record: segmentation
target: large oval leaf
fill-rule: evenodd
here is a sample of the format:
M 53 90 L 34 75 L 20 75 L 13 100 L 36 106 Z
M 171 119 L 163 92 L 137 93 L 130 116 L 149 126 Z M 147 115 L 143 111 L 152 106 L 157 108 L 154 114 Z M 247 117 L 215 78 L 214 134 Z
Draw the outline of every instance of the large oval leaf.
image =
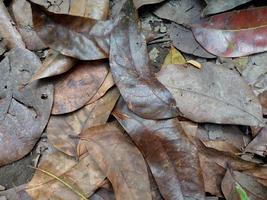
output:
M 238 124 L 254 126 L 263 125 L 262 113 L 262 109 L 259 101 L 245 81 L 240 76 L 240 75 L 228 69 L 211 63 L 207 63 L 200 69 L 191 66 L 175 65 L 167 65 L 169 66 L 158 73 L 158 78 L 169 90 L 173 95 L 176 100 L 177 106 L 180 110 L 183 116 L 197 122 L 206 122 L 228 124 Z
M 209 52 L 218 56 L 225 57 L 238 57 L 255 53 L 262 52 L 267 50 L 267 7 L 259 7 L 245 10 L 237 11 L 230 12 L 217 15 L 206 19 L 198 24 L 192 24 L 192 30 L 197 41 Z

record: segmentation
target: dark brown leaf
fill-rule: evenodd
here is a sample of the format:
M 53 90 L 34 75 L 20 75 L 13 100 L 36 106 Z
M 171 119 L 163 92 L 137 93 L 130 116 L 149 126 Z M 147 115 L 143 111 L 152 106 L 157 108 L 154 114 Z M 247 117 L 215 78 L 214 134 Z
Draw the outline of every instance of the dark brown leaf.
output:
M 56 51 L 52 50 L 50 50 L 48 55 L 44 61 L 42 65 L 37 71 L 34 75 L 31 80 L 32 81 L 36 80 L 53 76 L 62 74 L 62 73 L 66 72 L 74 66 L 76 62 L 76 60 L 70 57 L 65 56 Z
M 85 18 L 65 15 L 49 14 L 43 11 L 39 7 L 35 6 L 33 8 L 34 29 L 35 29 L 38 35 L 43 41 L 47 45 L 51 48 L 56 50 L 67 56 L 75 57 L 82 60 L 94 60 L 106 58 L 108 57 L 109 45 L 109 35 L 115 25 L 114 25 L 113 21 L 97 21 Z
M 183 27 L 183 26 L 173 23 L 172 22 L 170 29 L 170 38 L 172 42 L 173 45 L 178 49 L 185 53 L 191 54 L 197 56 L 207 58 L 214 58 L 216 57 L 205 50 L 205 49 L 200 46 L 200 45 L 195 39 L 192 32 L 188 29 Z
M 121 99 L 115 109 L 113 114 L 125 129 L 138 147 L 147 161 L 153 175 L 156 181 L 160 191 L 164 199 L 182 199 L 186 200 L 197 199 L 199 200 L 204 199 L 204 188 L 198 157 L 197 149 L 189 141 L 181 128 L 177 119 L 175 118 L 167 120 L 161 120 L 159 121 L 142 119 L 129 110 L 126 105 Z
M 120 13 L 121 19 L 118 26 L 111 35 L 110 61 L 111 71 L 115 82 L 120 91 L 121 94 L 127 103 L 130 109 L 137 114 L 145 118 L 157 119 L 168 118 L 176 116 L 178 112 L 175 106 L 175 102 L 170 93 L 155 77 L 152 71 L 148 56 L 145 39 L 141 32 L 141 28 L 138 19 L 137 13 L 133 5 L 132 0 L 124 1 Z
M 249 198 L 249 200 L 263 200 L 267 199 L 267 187 L 265 187 L 256 181 L 256 180 L 249 176 L 244 174 L 237 171 L 227 170 L 222 182 L 222 190 L 226 200 L 235 200 L 239 199 L 242 200 L 240 196 L 240 192 L 239 194 L 238 191 L 239 189 L 239 192 L 241 187 L 245 193 L 246 191 L 247 198 Z
M 177 106 L 183 115 L 185 117 L 197 122 L 207 122 L 227 124 L 238 124 L 256 126 L 264 126 L 262 115 L 262 108 L 257 98 L 253 93 L 251 89 L 243 79 L 239 75 L 239 74 L 226 68 L 211 63 L 204 64 L 200 70 L 192 66 L 174 65 L 168 65 L 168 67 L 160 71 L 157 76 L 159 80 L 165 85 L 173 95 L 176 100 Z
M 48 11 L 53 12 L 59 14 L 65 14 L 84 17 L 91 18 L 97 20 L 106 20 L 106 19 L 108 15 L 109 7 L 109 0 L 56 0 L 52 1 L 42 0 L 29 0 L 37 4 L 44 6 Z
M 62 115 L 57 115 L 51 116 L 47 126 L 47 131 L 49 142 L 53 145 L 59 150 L 71 156 L 77 156 L 76 151 L 78 141 L 74 138 L 83 131 L 90 127 L 103 124 L 106 122 L 119 96 L 119 91 L 115 88 L 110 91 L 103 97 L 95 102 L 85 106 L 77 111 L 68 114 Z
M 54 103 L 53 105 L 52 114 L 62 114 L 72 112 L 80 108 L 86 104 L 97 92 L 100 87 L 104 81 L 108 73 L 108 63 L 104 61 L 89 61 L 87 62 L 82 62 L 78 63 L 75 67 L 63 76 L 55 85 Z
M 36 82 L 32 84 L 28 84 L 31 77 L 37 68 L 41 63 L 38 57 L 33 53 L 25 49 L 14 49 L 9 52 L 4 60 L 0 64 L 1 77 L 0 80 L 0 92 L 1 96 L 0 107 L 0 165 L 6 164 L 21 158 L 31 151 L 33 147 L 41 135 L 48 121 L 53 101 L 53 85 L 42 82 Z
M 138 200 L 143 199 L 148 200 L 152 199 L 151 195 L 150 186 L 146 164 L 141 154 L 137 148 L 124 136 L 121 129 L 115 124 L 105 124 L 107 125 L 96 126 L 88 129 L 80 135 L 81 140 L 78 146 L 78 151 L 80 155 L 82 155 L 87 152 L 93 157 L 99 166 L 106 175 L 111 182 L 114 190 L 116 199 L 119 200 Z
M 197 41 L 209 52 L 215 55 L 223 57 L 238 57 L 252 54 L 262 52 L 267 50 L 267 39 L 266 35 L 267 31 L 267 7 L 258 7 L 245 10 L 229 12 L 210 17 L 197 24 L 192 24 L 192 30 Z

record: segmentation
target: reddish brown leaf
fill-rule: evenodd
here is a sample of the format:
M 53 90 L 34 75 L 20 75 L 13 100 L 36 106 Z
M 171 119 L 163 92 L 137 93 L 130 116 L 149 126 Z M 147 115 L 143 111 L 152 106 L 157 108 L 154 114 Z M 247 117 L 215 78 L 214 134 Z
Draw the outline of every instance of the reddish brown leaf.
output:
M 197 41 L 209 52 L 218 56 L 225 57 L 238 57 L 255 53 L 262 52 L 267 50 L 267 36 L 266 38 L 267 30 L 267 7 L 259 7 L 255 8 L 252 8 L 245 10 L 229 12 L 213 16 L 197 24 L 192 24 L 192 30 Z
M 212 63 L 205 63 L 200 70 L 192 66 L 176 65 L 168 65 L 167 68 L 161 70 L 157 75 L 160 82 L 171 92 L 175 99 L 177 106 L 184 117 L 197 122 L 206 122 L 228 124 L 238 124 L 256 126 L 264 126 L 262 115 L 262 109 L 257 97 L 253 93 L 251 89 L 238 73 Z
M 183 132 L 176 118 L 158 121 L 142 119 L 129 110 L 126 105 L 121 99 L 115 109 L 113 114 L 122 125 L 138 147 L 147 161 L 161 193 L 165 199 L 183 199 L 187 200 L 192 199 L 197 199 L 199 200 L 204 199 L 204 187 L 199 164 L 197 149 L 189 141 Z
M 111 182 L 114 190 L 116 199 L 119 200 L 138 200 L 143 199 L 148 200 L 152 199 L 151 194 L 147 168 L 146 164 L 141 154 L 137 148 L 124 136 L 121 129 L 115 124 L 107 124 L 105 125 L 97 126 L 88 129 L 80 135 L 81 139 L 78 147 L 78 151 L 80 155 L 81 155 L 87 152 L 93 157 L 99 166 L 106 175 Z
M 114 88 L 105 95 L 105 96 L 91 104 L 87 105 L 80 109 L 74 112 L 68 114 L 62 115 L 51 116 L 47 126 L 47 130 L 46 131 L 48 135 L 49 142 L 53 145 L 59 150 L 71 156 L 77 156 L 76 151 L 78 141 L 74 138 L 83 131 L 90 127 L 103 124 L 106 122 L 119 96 L 118 89 Z
M 108 73 L 108 63 L 104 61 L 93 61 L 89 62 L 82 62 L 78 63 L 75 67 L 62 77 L 55 85 L 54 103 L 53 105 L 52 114 L 62 114 L 72 112 L 80 108 L 86 104 L 96 93 L 105 79 Z
M 114 80 L 122 95 L 131 110 L 137 114 L 145 118 L 157 119 L 168 118 L 176 116 L 178 111 L 175 107 L 175 102 L 170 93 L 155 77 L 152 71 L 147 52 L 145 39 L 141 32 L 141 28 L 138 19 L 137 13 L 133 5 L 132 0 L 130 0 L 123 3 L 122 9 L 120 11 L 121 19 L 118 26 L 111 35 L 110 50 L 110 62 L 111 70 Z
M 53 85 L 43 82 L 37 82 L 30 84 L 28 82 L 36 69 L 41 63 L 38 57 L 33 53 L 25 49 L 14 49 L 9 52 L 0 64 L 0 87 L 1 85 L 0 92 L 1 96 L 0 107 L 0 165 L 3 165 L 12 162 L 21 158 L 30 152 L 41 135 L 48 121 L 53 101 Z

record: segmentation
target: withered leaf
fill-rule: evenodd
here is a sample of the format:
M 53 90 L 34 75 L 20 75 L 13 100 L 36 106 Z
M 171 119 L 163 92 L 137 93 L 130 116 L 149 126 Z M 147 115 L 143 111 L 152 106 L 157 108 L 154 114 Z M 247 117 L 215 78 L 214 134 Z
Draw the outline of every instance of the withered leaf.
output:
M 107 16 L 108 16 L 109 6 L 109 0 L 56 0 L 52 1 L 42 0 L 30 0 L 30 1 L 43 6 L 49 11 L 52 12 L 59 14 L 65 14 L 77 16 L 85 17 L 97 20 L 106 20 Z
M 251 1 L 253 0 L 223 0 L 225 1 L 217 0 L 205 0 L 207 4 L 206 8 L 203 10 L 203 14 L 206 15 L 214 14 L 222 12 L 233 9 L 234 8 L 241 5 Z
M 159 3 L 164 1 L 166 0 L 133 0 L 134 4 L 136 8 L 139 8 L 144 5 L 151 4 Z
M 37 71 L 34 75 L 31 80 L 32 81 L 36 80 L 53 76 L 62 74 L 62 73 L 66 72 L 74 66 L 76 62 L 76 60 L 70 57 L 66 56 L 63 55 L 58 52 L 51 49 L 49 52 L 49 53 L 45 60 L 44 60 L 42 65 Z
M 67 56 L 74 57 L 83 60 L 94 60 L 106 58 L 108 57 L 109 45 L 109 36 L 110 32 L 114 29 L 116 22 L 110 21 L 97 21 L 80 17 L 71 16 L 65 15 L 61 15 L 46 13 L 36 6 L 33 7 L 33 12 L 34 28 L 39 36 L 43 41 L 47 45 L 51 48 L 56 50 Z
M 11 4 L 11 9 L 12 15 L 17 26 L 16 26 L 24 41 L 28 50 L 40 50 L 46 48 L 45 44 L 42 42 L 36 33 L 33 29 L 33 22 L 32 11 L 30 3 L 26 0 L 13 0 Z
M 132 0 L 124 1 L 120 13 L 121 19 L 118 26 L 111 35 L 110 48 L 110 61 L 111 71 L 115 82 L 120 91 L 121 94 L 127 103 L 130 109 L 137 114 L 145 118 L 157 119 L 168 118 L 176 116 L 178 112 L 175 106 L 175 102 L 169 91 L 156 79 L 154 73 L 152 72 L 151 65 L 149 61 L 145 39 L 141 32 L 141 28 L 138 19 L 137 13 L 133 5 Z
M 210 63 L 205 63 L 201 69 L 190 66 L 176 65 L 168 65 L 168 67 L 160 71 L 157 75 L 158 79 L 165 85 L 173 95 L 176 100 L 177 106 L 183 115 L 185 117 L 197 122 L 207 122 L 227 124 L 236 124 L 256 126 L 263 126 L 262 109 L 259 101 L 245 81 L 235 72 L 221 66 Z
M 25 190 L 26 188 L 26 184 L 22 184 L 24 185 L 20 185 L 9 189 L 8 190 L 0 191 L 0 199 L 7 200 L 32 200 L 32 198 L 27 194 Z
M 65 200 L 79 200 L 82 198 L 73 191 L 74 190 L 82 194 L 87 197 L 91 196 L 98 187 L 100 187 L 105 178 L 98 166 L 92 158 L 88 155 L 84 155 L 78 162 L 61 152 L 53 149 L 50 152 L 42 157 L 38 168 L 39 168 L 54 175 L 66 183 L 70 185 L 73 189 L 71 190 L 60 182 L 54 178 L 48 175 L 41 171 L 37 170 L 36 171 L 31 181 L 27 184 L 26 191 L 33 199 L 44 200 L 50 199 Z
M 3 1 L 0 1 L 0 34 L 2 38 L 3 38 L 5 42 L 7 47 L 10 49 L 18 47 L 19 48 L 25 48 L 25 44 L 23 41 L 21 36 L 17 30 L 12 24 L 12 20 L 10 16 L 6 7 L 5 6 Z
M 55 84 L 54 102 L 52 110 L 52 114 L 62 114 L 72 112 L 80 108 L 86 104 L 96 93 L 104 81 L 108 73 L 108 63 L 105 61 L 88 61 L 86 62 L 82 62 L 78 63 L 73 69 L 64 74 L 60 80 Z
M 49 142 L 55 147 L 59 150 L 71 156 L 76 156 L 76 150 L 78 141 L 74 138 L 83 131 L 90 127 L 103 124 L 106 122 L 119 96 L 119 91 L 115 88 L 108 92 L 105 96 L 98 100 L 93 103 L 89 104 L 78 110 L 74 112 L 68 114 L 62 115 L 57 115 L 51 116 L 47 126 L 47 131 Z
M 267 199 L 267 187 L 265 187 L 259 183 L 254 179 L 252 177 L 234 170 L 233 172 L 230 168 L 226 173 L 222 181 L 222 190 L 224 195 L 227 200 L 230 200 L 241 199 L 238 190 L 240 186 L 246 194 L 248 199 L 251 200 L 262 200 Z
M 77 148 L 80 155 L 82 155 L 87 152 L 93 157 L 103 172 L 108 178 L 111 182 L 114 190 L 116 199 L 119 200 L 123 200 L 127 199 L 132 200 L 137 200 L 144 199 L 148 200 L 152 199 L 151 195 L 149 178 L 148 177 L 147 167 L 142 155 L 136 147 L 129 141 L 125 135 L 123 135 L 122 131 L 115 122 L 110 124 L 107 124 L 93 127 L 88 129 L 80 135 L 81 139 Z
M 0 165 L 6 164 L 21 158 L 31 151 L 33 147 L 39 138 L 48 121 L 53 101 L 53 85 L 43 82 L 36 82 L 28 85 L 28 83 L 31 77 L 37 68 L 41 63 L 38 57 L 33 53 L 25 49 L 14 49 L 9 52 L 0 64 L 1 77 L 0 80 L 0 92 L 1 96 L 0 107 Z
M 148 120 L 140 118 L 128 109 L 124 101 L 121 99 L 118 103 L 113 113 L 116 118 L 121 124 L 141 151 L 149 166 L 161 193 L 164 199 L 181 199 L 188 200 L 192 199 L 205 200 L 204 186 L 200 169 L 197 150 L 191 142 L 187 138 L 182 129 L 179 125 L 179 121 L 175 118 L 167 120 Z
M 191 26 L 192 30 L 197 41 L 209 52 L 215 55 L 222 57 L 238 57 L 252 54 L 262 52 L 267 50 L 267 39 L 266 35 L 267 29 L 266 23 L 267 25 L 267 7 L 258 7 L 245 10 L 229 12 L 213 16 L 202 21 Z
M 203 1 L 199 0 L 179 0 L 181 1 L 173 0 L 169 0 L 163 3 L 155 9 L 154 14 L 161 18 L 170 20 L 177 23 L 183 25 L 187 25 L 192 23 L 190 22 L 200 19 L 201 15 L 202 7 L 203 9 L 204 5 Z
M 262 129 L 260 133 L 258 133 L 256 137 L 249 143 L 245 150 L 245 152 L 249 152 L 254 153 L 256 154 L 264 157 L 267 156 L 267 129 L 266 127 Z
M 173 23 L 171 23 L 170 30 L 170 38 L 172 42 L 173 45 L 178 49 L 185 53 L 191 54 L 197 56 L 207 58 L 214 58 L 216 57 L 205 50 L 205 49 L 200 46 L 200 45 L 195 39 L 191 30 L 184 27 L 180 25 Z

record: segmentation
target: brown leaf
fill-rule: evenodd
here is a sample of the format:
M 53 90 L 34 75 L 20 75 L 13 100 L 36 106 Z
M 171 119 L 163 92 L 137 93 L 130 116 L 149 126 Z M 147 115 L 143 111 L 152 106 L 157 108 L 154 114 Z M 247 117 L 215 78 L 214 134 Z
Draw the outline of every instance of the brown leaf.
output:
M 134 4 L 136 8 L 139 8 L 144 5 L 152 4 L 159 3 L 164 1 L 166 0 L 133 0 Z
M 187 200 L 192 199 L 199 199 L 197 200 L 205 199 L 203 182 L 200 169 L 197 149 L 189 141 L 181 128 L 177 119 L 175 118 L 167 120 L 161 120 L 159 121 L 142 119 L 129 110 L 126 105 L 121 99 L 115 109 L 113 114 L 125 129 L 130 136 L 141 151 L 147 162 L 156 181 L 160 191 L 164 199 L 183 199 Z
M 67 56 L 73 57 L 77 58 L 81 60 L 96 60 L 106 58 L 108 57 L 109 45 L 109 35 L 112 31 L 116 23 L 112 21 L 97 21 L 85 18 L 65 15 L 58 15 L 44 12 L 38 7 L 34 5 L 33 10 L 34 28 L 39 36 L 45 44 L 54 49 Z
M 25 0 L 13 0 L 11 6 L 11 11 L 15 21 L 17 25 L 17 28 L 22 37 L 24 42 L 25 42 L 27 49 L 32 50 L 40 50 L 46 48 L 45 44 L 42 42 L 36 33 L 33 29 L 33 22 L 32 11 L 31 6 L 29 2 Z
M 114 190 L 116 199 L 119 200 L 135 200 L 145 199 L 147 200 L 152 199 L 151 194 L 147 168 L 146 164 L 141 154 L 137 148 L 124 136 L 121 129 L 115 124 L 105 124 L 107 125 L 96 126 L 88 129 L 80 135 L 81 139 L 78 148 L 79 156 L 87 152 L 93 157 L 99 166 L 106 175 L 111 182 Z
M 47 126 L 47 131 L 49 142 L 55 147 L 59 150 L 71 156 L 76 156 L 77 141 L 76 137 L 83 131 L 90 127 L 103 124 L 107 121 L 110 114 L 119 96 L 119 91 L 115 88 L 110 91 L 102 98 L 74 112 L 68 114 L 51 116 Z
M 115 200 L 115 198 L 114 193 L 104 188 L 101 188 L 88 199 L 90 200 Z
M 200 46 L 200 45 L 195 39 L 191 30 L 184 27 L 180 25 L 173 23 L 171 23 L 170 30 L 170 38 L 172 42 L 173 45 L 178 49 L 186 53 L 201 57 L 208 58 L 214 58 L 216 57 L 205 50 L 205 49 Z
M 22 184 L 24 185 L 17 186 L 9 189 L 8 190 L 0 191 L 0 198 L 2 200 L 1 198 L 4 197 L 6 197 L 2 199 L 5 200 L 32 200 L 32 198 L 27 194 L 25 190 L 26 188 L 26 184 Z
M 21 48 L 25 48 L 25 45 L 21 37 L 21 36 L 17 30 L 12 24 L 12 21 L 10 16 L 5 6 L 3 1 L 0 1 L 0 34 L 2 38 L 3 38 L 5 42 L 7 47 L 10 49 L 18 47 Z
M 70 57 L 65 56 L 56 51 L 55 51 L 51 49 L 49 52 L 48 56 L 47 56 L 42 65 L 37 71 L 34 75 L 31 80 L 32 81 L 36 80 L 53 76 L 58 75 L 59 75 L 66 72 L 74 66 L 76 62 L 76 60 Z
M 228 124 L 238 124 L 256 126 L 263 126 L 262 109 L 257 97 L 253 93 L 251 89 L 241 77 L 235 72 L 223 67 L 211 63 L 207 63 L 203 65 L 202 69 L 197 69 L 191 66 L 175 65 L 170 65 L 166 68 L 160 71 L 157 76 L 160 81 L 166 86 L 173 95 L 176 100 L 177 106 L 183 115 L 185 117 L 197 122 L 206 122 Z
M 105 178 L 98 166 L 92 158 L 88 155 L 84 155 L 78 162 L 64 154 L 56 150 L 52 150 L 50 153 L 43 156 L 39 164 L 39 168 L 53 174 L 68 184 L 76 191 L 81 193 L 87 197 L 91 196 L 98 187 L 100 187 Z M 27 192 L 33 199 L 44 200 L 50 199 L 65 200 L 80 200 L 81 198 L 75 193 L 56 179 L 42 172 L 37 169 L 32 179 L 27 185 Z
M 3 165 L 12 162 L 21 158 L 30 152 L 42 133 L 48 121 L 53 101 L 53 86 L 44 82 L 36 82 L 28 85 L 28 83 L 35 70 L 41 63 L 38 57 L 33 53 L 25 49 L 14 49 L 9 52 L 0 64 L 1 77 L 0 80 L 0 92 L 1 96 L 0 107 L 0 165 Z
M 267 114 L 267 90 L 266 90 L 258 96 L 259 98 L 259 100 L 263 108 L 263 111 L 266 116 Z
M 245 152 L 249 152 L 254 153 L 256 154 L 264 157 L 267 156 L 267 129 L 265 126 L 265 128 L 261 130 L 261 132 L 257 134 L 257 135 L 248 145 L 245 150 Z
M 43 6 L 49 11 L 54 13 L 61 14 L 65 14 L 84 17 L 90 18 L 98 20 L 106 20 L 108 15 L 109 7 L 109 0 L 57 0 L 53 1 L 41 0 L 30 0 L 30 1 Z
M 238 189 L 236 188 L 241 187 L 246 193 L 248 199 L 249 197 L 249 200 L 262 200 L 267 199 L 267 187 L 265 187 L 256 181 L 256 180 L 249 176 L 244 174 L 237 171 L 235 171 L 227 170 L 222 182 L 222 190 L 224 195 L 227 200 L 230 200 L 241 199 L 240 195 L 237 191 Z
M 104 61 L 89 61 L 87 62 L 81 62 L 77 64 L 74 68 L 64 75 L 62 77 L 55 85 L 54 103 L 53 105 L 52 114 L 62 114 L 72 112 L 80 108 L 86 104 L 96 93 L 105 79 L 108 73 L 108 63 Z
M 175 107 L 175 102 L 170 93 L 155 77 L 152 71 L 147 52 L 145 39 L 141 32 L 141 29 L 136 11 L 131 0 L 124 2 L 120 11 L 121 20 L 118 26 L 111 35 L 110 47 L 110 61 L 111 71 L 115 82 L 120 91 L 121 94 L 127 103 L 130 109 L 137 114 L 145 118 L 157 119 L 168 118 L 176 116 L 178 111 Z
M 197 24 L 192 24 L 192 30 L 197 41 L 209 52 L 215 55 L 223 57 L 238 57 L 252 54 L 262 52 L 267 50 L 267 36 L 266 38 L 267 29 L 266 25 L 267 19 L 266 15 L 267 11 L 267 7 L 256 7 L 245 10 L 234 11 L 221 14 L 210 17 Z

